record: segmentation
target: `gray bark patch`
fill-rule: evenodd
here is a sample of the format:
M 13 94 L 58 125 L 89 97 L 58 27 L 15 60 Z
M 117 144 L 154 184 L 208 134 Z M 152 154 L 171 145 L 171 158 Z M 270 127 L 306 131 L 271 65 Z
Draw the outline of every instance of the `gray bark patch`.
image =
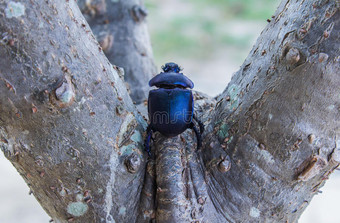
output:
M 88 208 L 87 204 L 86 204 L 82 202 L 74 202 L 70 203 L 67 207 L 67 212 L 72 215 L 78 217 L 83 215 L 87 212 Z
M 7 8 L 5 9 L 5 13 L 7 18 L 11 18 L 15 17 L 16 18 L 21 16 L 25 14 L 25 7 L 22 3 L 18 2 L 15 2 L 11 1 L 7 4 Z

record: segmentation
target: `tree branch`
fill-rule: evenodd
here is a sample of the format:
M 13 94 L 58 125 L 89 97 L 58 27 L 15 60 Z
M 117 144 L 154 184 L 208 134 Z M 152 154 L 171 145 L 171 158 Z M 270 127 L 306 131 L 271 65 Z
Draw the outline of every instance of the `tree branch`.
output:
M 339 6 L 337 1 L 310 2 L 306 1 L 299 2 L 283 1 L 271 21 L 262 33 L 250 54 L 240 69 L 233 77 L 227 88 L 217 99 L 217 103 L 211 124 L 219 142 L 231 159 L 232 165 L 230 172 L 223 175 L 214 170 L 208 183 L 212 194 L 217 194 L 215 203 L 219 203 L 222 212 L 229 213 L 234 221 L 256 221 L 295 222 L 332 171 L 339 165 L 339 121 L 338 86 L 340 86 L 339 69 L 339 43 L 338 39 L 340 27 Z M 211 148 L 207 145 L 203 158 L 206 165 L 217 156 L 215 147 Z
M 96 36 L 101 46 L 111 63 L 124 68 L 125 73 L 124 78 L 128 85 L 130 90 L 130 94 L 133 100 L 138 104 L 147 99 L 149 88 L 147 84 L 148 82 L 156 72 L 156 68 L 154 64 L 152 49 L 145 19 L 147 15 L 147 11 L 142 2 L 137 0 L 112 1 L 110 0 L 94 0 L 90 1 L 80 0 L 78 4 L 80 8 Z
M 41 1 L 24 1 L 18 2 L 6 1 L 0 4 L 0 32 L 1 36 L 0 53 L 0 94 L 0 108 L 1 120 L 0 131 L 1 147 L 4 153 L 23 177 L 44 209 L 57 222 L 66 222 L 71 219 L 80 222 L 98 222 L 104 219 L 108 222 L 133 222 L 136 217 L 140 188 L 128 185 L 141 185 L 144 174 L 144 161 L 141 148 L 143 125 L 147 124 L 137 112 L 119 75 L 106 58 L 75 2 L 60 3 Z M 127 169 L 126 164 L 131 165 Z

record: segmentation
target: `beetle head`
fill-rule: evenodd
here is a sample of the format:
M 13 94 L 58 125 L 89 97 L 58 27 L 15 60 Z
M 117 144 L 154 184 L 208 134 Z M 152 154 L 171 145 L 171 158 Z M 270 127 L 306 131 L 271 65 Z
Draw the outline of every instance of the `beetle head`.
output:
M 166 63 L 166 64 L 162 66 L 163 71 L 166 72 L 171 72 L 178 73 L 182 70 L 176 63 L 170 62 L 171 63 Z
M 162 72 L 153 77 L 149 82 L 149 87 L 155 86 L 159 88 L 166 88 L 170 89 L 177 88 L 188 88 L 192 89 L 194 87 L 194 83 L 182 73 L 180 73 L 181 69 L 176 63 L 170 62 L 171 63 L 166 63 L 162 68 L 164 72 Z

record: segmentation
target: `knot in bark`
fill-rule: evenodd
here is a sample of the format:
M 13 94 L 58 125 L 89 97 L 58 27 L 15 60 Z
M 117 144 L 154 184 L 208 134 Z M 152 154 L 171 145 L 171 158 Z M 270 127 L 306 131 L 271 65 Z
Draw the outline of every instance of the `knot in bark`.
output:
M 138 170 L 140 166 L 141 162 L 140 158 L 139 157 L 139 156 L 134 153 L 133 153 L 127 157 L 125 161 L 125 165 L 128 171 L 128 172 L 132 173 L 136 173 Z
M 224 173 L 230 170 L 231 166 L 231 164 L 230 157 L 228 156 L 223 158 L 222 159 L 219 163 L 218 166 L 218 170 L 223 173 Z
M 148 12 L 146 8 L 144 6 L 134 5 L 132 8 L 132 18 L 133 18 L 135 22 L 139 22 L 145 20 L 143 19 L 147 16 Z
M 62 82 L 60 86 L 55 89 L 55 91 L 51 92 L 50 97 L 51 102 L 55 105 L 60 108 L 64 108 L 69 106 L 74 102 L 75 94 L 74 88 L 70 77 L 66 76 L 64 81 Z
M 297 63 L 300 59 L 300 55 L 299 50 L 298 50 L 295 48 L 291 48 L 286 55 L 286 59 L 289 64 L 293 64 L 292 65 Z

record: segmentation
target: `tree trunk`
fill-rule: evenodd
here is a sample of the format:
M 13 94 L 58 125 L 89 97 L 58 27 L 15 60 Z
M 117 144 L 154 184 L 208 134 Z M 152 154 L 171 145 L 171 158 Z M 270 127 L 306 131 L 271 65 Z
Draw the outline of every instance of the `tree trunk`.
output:
M 124 68 L 124 78 L 128 85 L 130 91 L 130 95 L 133 101 L 139 104 L 147 99 L 148 93 L 150 89 L 146 83 L 152 78 L 152 75 L 156 74 L 156 68 L 154 64 L 152 50 L 149 36 L 145 19 L 147 15 L 147 11 L 142 2 L 138 0 L 111 1 L 99 0 L 81 0 L 77 2 L 79 6 L 106 55 L 111 63 Z
M 189 129 L 175 138 L 165 138 L 157 133 L 153 135 L 156 139 L 152 146 L 156 158 L 147 160 L 147 156 L 143 151 L 143 132 L 147 124 L 133 104 L 122 80 L 121 70 L 109 63 L 75 2 L 71 0 L 61 4 L 41 0 L 33 2 L 26 1 L 17 2 L 7 1 L 0 3 L 0 93 L 0 145 L 5 155 L 19 171 L 47 213 L 57 222 L 187 222 L 295 222 L 332 171 L 338 166 L 340 161 L 339 120 L 339 51 L 340 21 L 338 1 L 283 1 L 240 69 L 222 94 L 214 99 L 195 91 L 195 110 L 206 126 L 202 148 L 197 152 L 195 137 Z M 140 70 L 141 63 L 126 62 L 128 69 Z M 140 38 L 128 32 L 132 40 Z M 147 74 L 143 73 L 141 78 L 148 79 Z

